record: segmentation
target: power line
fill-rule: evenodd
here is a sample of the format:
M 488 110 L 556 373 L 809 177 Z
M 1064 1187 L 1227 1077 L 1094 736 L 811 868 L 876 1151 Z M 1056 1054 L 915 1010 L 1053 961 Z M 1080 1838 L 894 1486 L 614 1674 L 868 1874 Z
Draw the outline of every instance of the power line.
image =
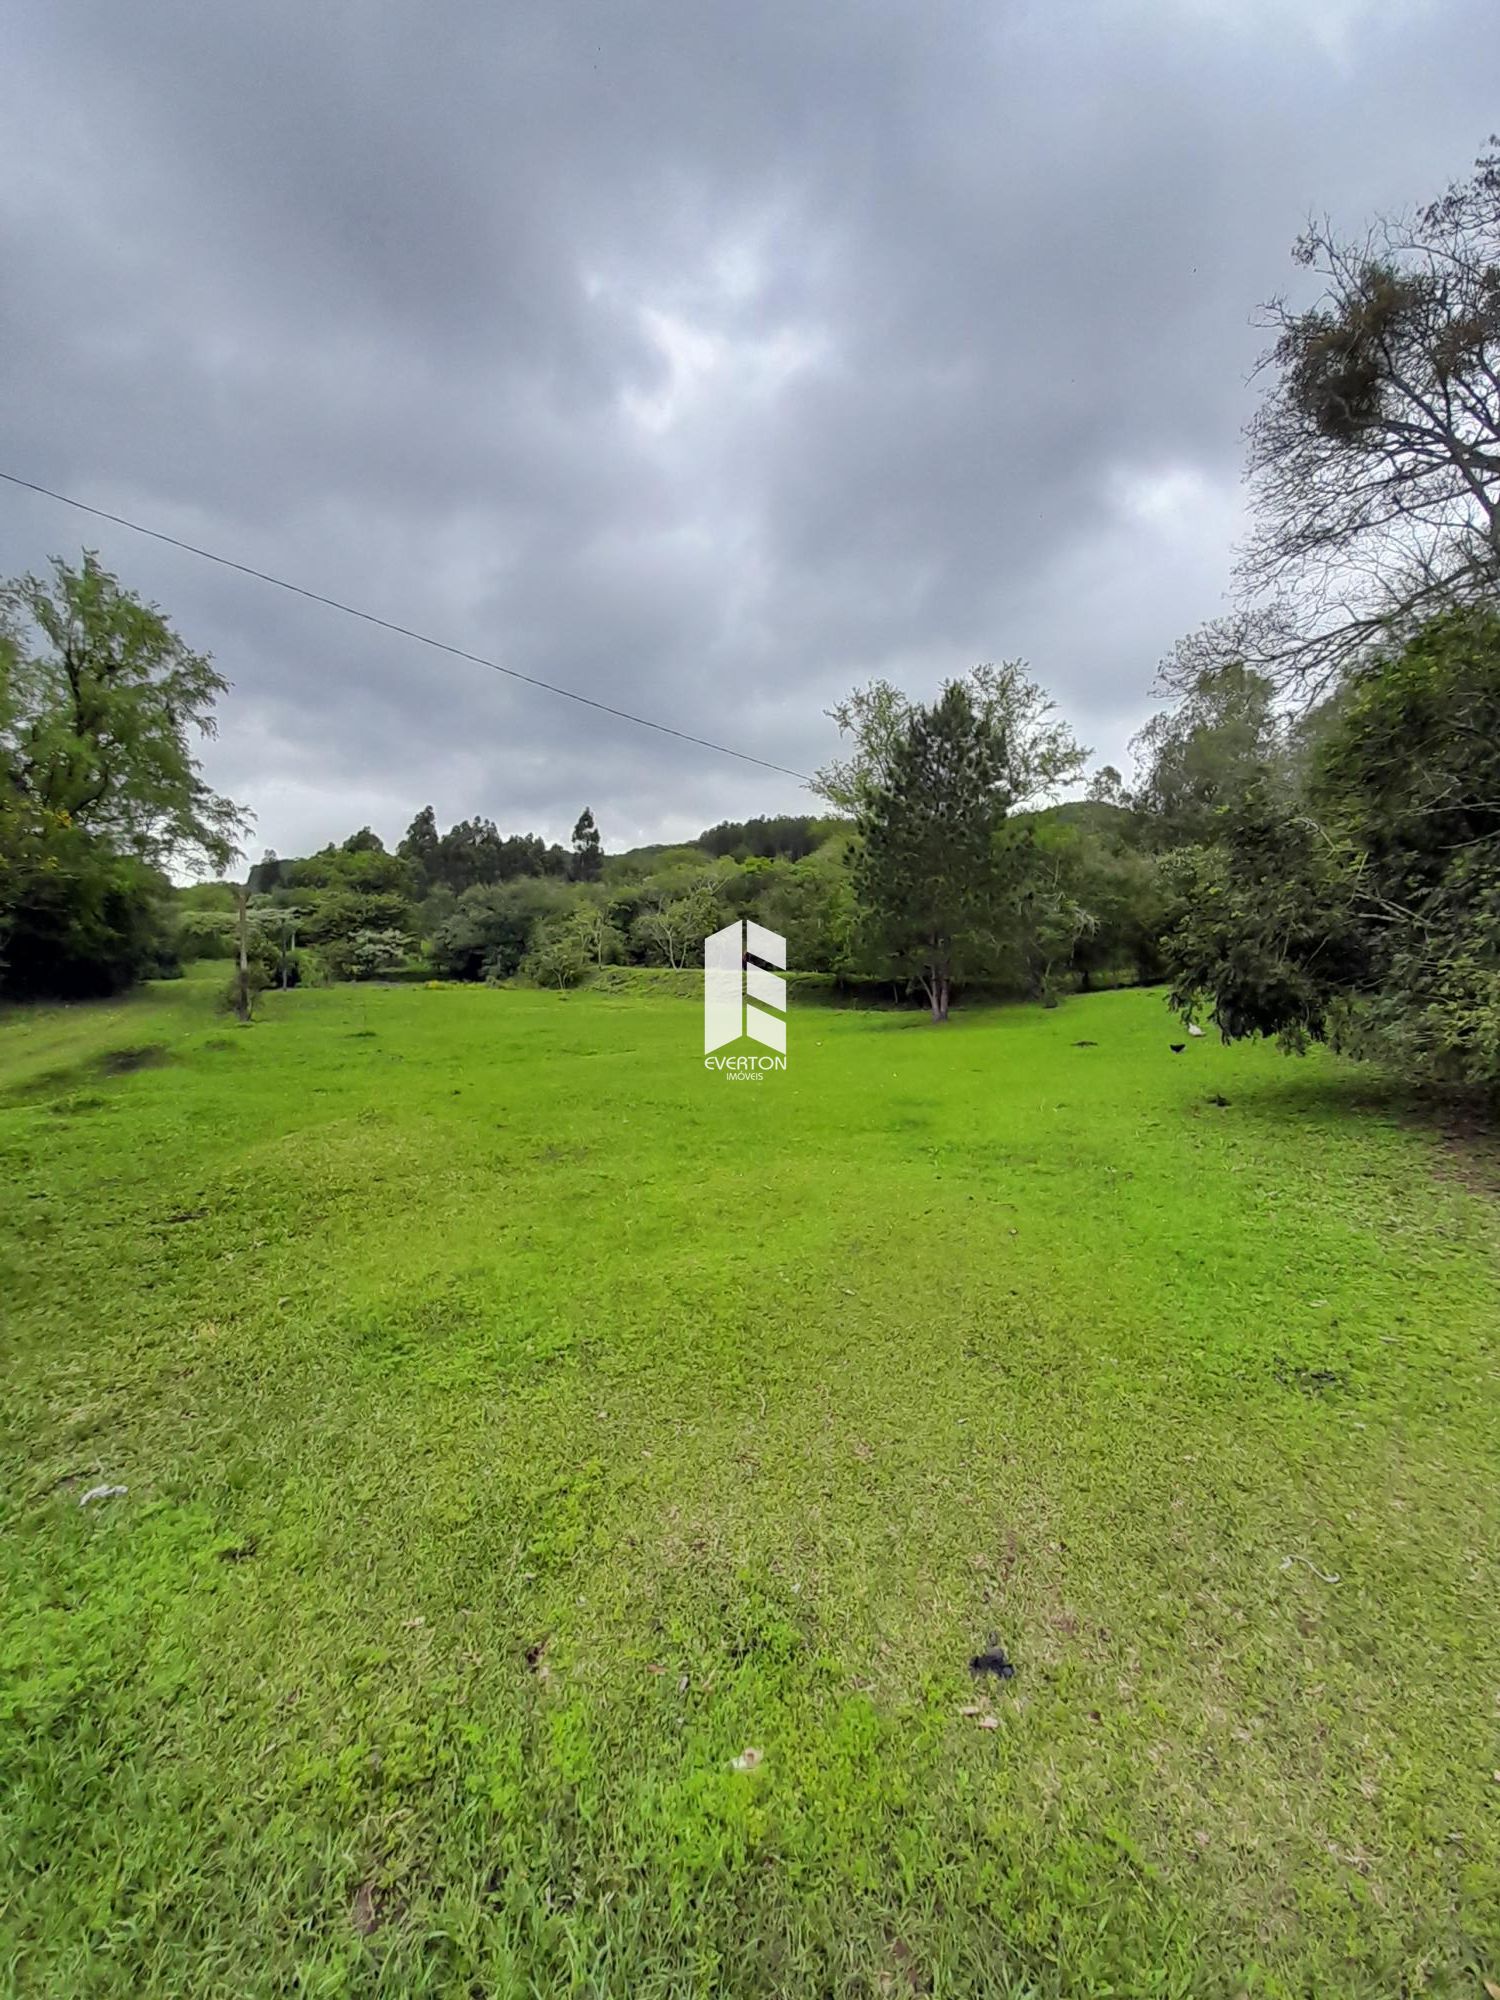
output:
M 0 480 L 137 533 L 442 652 L 644 728 L 811 784 L 807 774 L 633 713 L 531 675 L 269 573 L 77 499 L 0 469 Z

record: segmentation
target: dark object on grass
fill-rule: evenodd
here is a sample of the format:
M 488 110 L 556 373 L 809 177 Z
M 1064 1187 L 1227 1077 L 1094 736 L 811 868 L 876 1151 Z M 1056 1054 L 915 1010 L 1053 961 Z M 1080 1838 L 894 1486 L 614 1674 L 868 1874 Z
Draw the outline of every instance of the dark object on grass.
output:
M 992 1641 L 991 1648 L 978 1654 L 969 1661 L 970 1672 L 975 1675 L 992 1674 L 1001 1679 L 1014 1678 L 1016 1668 L 1008 1659 L 1004 1649 Z
M 1219 1093 L 1215 1093 L 1207 1100 L 1209 1104 L 1219 1108 L 1227 1108 L 1230 1101 Z
M 1097 1042 L 1090 1040 L 1078 1040 L 1072 1045 L 1079 1048 L 1088 1048 L 1097 1046 Z
M 1173 1044 L 1169 1045 L 1172 1053 L 1183 1053 L 1186 1047 L 1184 1042 L 1179 1044 Z

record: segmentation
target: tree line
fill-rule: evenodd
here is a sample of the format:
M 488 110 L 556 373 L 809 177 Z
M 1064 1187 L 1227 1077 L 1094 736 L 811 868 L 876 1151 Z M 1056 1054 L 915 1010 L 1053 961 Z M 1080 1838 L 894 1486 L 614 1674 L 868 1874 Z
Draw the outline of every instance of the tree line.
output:
M 241 1003 L 253 983 L 408 974 L 573 985 L 617 963 L 682 968 L 701 961 L 701 938 L 742 913 L 786 935 L 792 965 L 849 985 L 921 997 L 939 1023 L 965 990 L 1055 996 L 1102 981 L 1165 979 L 1181 1012 L 1208 1016 L 1228 1039 L 1262 1033 L 1378 1057 L 1421 1081 L 1495 1090 L 1500 1065 L 1500 149 L 1437 201 L 1345 240 L 1320 226 L 1296 250 L 1323 289 L 1310 307 L 1272 302 L 1263 404 L 1251 430 L 1248 474 L 1255 525 L 1232 614 L 1180 640 L 1158 675 L 1166 706 L 1135 740 L 1132 780 L 1089 759 L 1022 661 L 980 665 L 951 678 L 928 703 L 876 680 L 834 708 L 841 752 L 813 780 L 823 812 L 720 824 L 688 844 L 609 855 L 586 807 L 567 847 L 475 817 L 440 828 L 433 807 L 418 812 L 393 852 L 367 827 L 309 857 L 261 859 L 243 882 L 173 890 L 168 867 L 225 871 L 244 838 L 246 815 L 206 786 L 192 749 L 225 685 L 212 664 L 89 555 L 0 590 L 0 990 L 8 996 L 105 993 L 199 955 L 236 957 Z

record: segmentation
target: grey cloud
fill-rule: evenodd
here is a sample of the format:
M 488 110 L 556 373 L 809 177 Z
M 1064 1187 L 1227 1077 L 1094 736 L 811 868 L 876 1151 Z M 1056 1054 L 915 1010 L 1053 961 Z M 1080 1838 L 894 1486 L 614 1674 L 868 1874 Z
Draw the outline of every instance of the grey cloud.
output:
M 1176 0 L 1176 4 L 698 5 L 399 9 L 26 0 L 11 14 L 7 138 L 0 142 L 0 335 L 11 374 L 4 457 L 9 468 L 622 707 L 808 771 L 832 749 L 823 710 L 855 679 L 883 671 L 920 690 L 975 659 L 1024 652 L 1097 753 L 1115 760 L 1146 713 L 1153 665 L 1179 631 L 1219 610 L 1229 576 L 1255 302 L 1292 279 L 1286 250 L 1309 207 L 1347 217 L 1424 196 L 1464 169 L 1486 135 L 1500 26 L 1486 0 L 1419 6 Z M 297 852 L 370 818 L 392 839 L 422 802 L 563 836 L 587 799 L 615 845 L 801 801 L 795 782 L 639 731 L 7 490 L 0 522 L 7 570 L 89 541 L 214 654 L 234 682 L 208 766 L 259 813 L 258 839 Z

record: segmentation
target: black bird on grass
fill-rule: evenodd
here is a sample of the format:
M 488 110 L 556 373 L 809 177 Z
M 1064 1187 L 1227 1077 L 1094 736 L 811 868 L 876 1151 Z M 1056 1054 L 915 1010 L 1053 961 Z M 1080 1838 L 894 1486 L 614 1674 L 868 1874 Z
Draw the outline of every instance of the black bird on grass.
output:
M 1001 1679 L 1009 1679 L 1014 1677 L 1016 1670 L 1014 1665 L 1008 1658 L 1004 1648 L 999 1644 L 998 1635 L 992 1634 L 988 1649 L 974 1656 L 969 1663 L 971 1673 L 977 1677 L 986 1674 L 992 1674 Z

